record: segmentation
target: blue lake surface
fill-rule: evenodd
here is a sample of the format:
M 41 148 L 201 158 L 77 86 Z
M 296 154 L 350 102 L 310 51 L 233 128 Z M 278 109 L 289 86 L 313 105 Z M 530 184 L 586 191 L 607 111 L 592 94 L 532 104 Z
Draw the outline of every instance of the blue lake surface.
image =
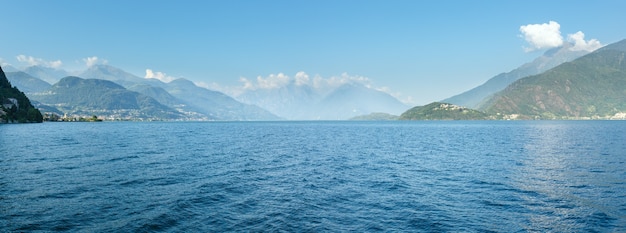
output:
M 169 232 L 277 231 L 297 232 L 354 231 L 360 232 L 389 231 L 445 232 L 626 232 L 626 121 L 509 121 L 361 122 L 315 122 L 145 122 L 59 123 L 0 125 L 0 231 Z

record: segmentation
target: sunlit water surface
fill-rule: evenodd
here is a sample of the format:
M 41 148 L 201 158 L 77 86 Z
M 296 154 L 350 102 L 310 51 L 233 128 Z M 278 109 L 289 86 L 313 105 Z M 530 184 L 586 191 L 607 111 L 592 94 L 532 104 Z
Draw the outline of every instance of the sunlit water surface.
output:
M 358 231 L 399 231 L 592 232 L 620 232 L 626 230 L 626 121 L 534 121 L 524 122 L 478 121 L 474 122 L 275 122 L 145 123 L 135 122 L 59 123 L 0 125 L 0 230 L 5 231 L 54 231 L 61 230 L 94 232 L 191 231 Z

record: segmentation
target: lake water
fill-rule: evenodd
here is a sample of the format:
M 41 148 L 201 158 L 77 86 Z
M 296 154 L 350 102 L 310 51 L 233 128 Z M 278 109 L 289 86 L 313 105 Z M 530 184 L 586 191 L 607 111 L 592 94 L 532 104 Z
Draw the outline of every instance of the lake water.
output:
M 626 232 L 626 121 L 521 121 L 339 122 L 150 122 L 57 123 L 0 125 L 0 231 L 171 232 L 276 231 L 299 232 L 341 231 L 506 232 Z

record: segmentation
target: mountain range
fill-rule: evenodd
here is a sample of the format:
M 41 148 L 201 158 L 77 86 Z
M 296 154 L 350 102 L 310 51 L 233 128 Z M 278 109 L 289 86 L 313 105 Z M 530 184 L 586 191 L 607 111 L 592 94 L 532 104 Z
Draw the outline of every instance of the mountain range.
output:
M 478 110 L 471 109 L 448 103 L 435 102 L 424 106 L 418 106 L 411 109 L 402 114 L 398 119 L 405 120 L 474 120 L 497 119 L 626 119 L 626 39 L 622 41 L 608 45 L 571 61 L 562 63 L 539 74 L 523 77 L 513 82 L 504 89 L 484 98 L 478 106 Z
M 616 43 L 608 45 L 573 61 L 564 63 L 543 73 L 527 77 L 516 81 L 481 105 L 480 109 L 489 113 L 506 115 L 528 119 L 564 119 L 625 118 L 626 114 L 626 39 Z
M 235 97 L 242 102 L 260 106 L 283 118 L 291 120 L 346 120 L 358 116 L 372 113 L 381 112 L 393 114 L 400 114 L 409 107 L 387 93 L 367 87 L 361 83 L 355 82 L 347 82 L 330 89 L 326 89 L 316 88 L 310 85 L 291 83 L 277 88 L 248 90 Z
M 409 107 L 386 93 L 369 88 L 360 83 L 346 83 L 331 90 L 321 91 L 307 85 L 292 85 L 273 90 L 258 90 L 245 92 L 236 99 L 223 93 L 200 87 L 187 79 L 179 79 L 166 83 L 159 80 L 142 78 L 115 67 L 107 65 L 94 65 L 82 72 L 77 72 L 75 76 L 69 76 L 57 79 L 59 75 L 71 73 L 66 71 L 43 67 L 29 67 L 21 71 L 7 73 L 8 78 L 25 91 L 39 108 L 50 113 L 81 116 L 89 116 L 96 115 L 111 119 L 190 120 L 345 120 L 355 116 L 376 112 L 400 113 Z M 47 77 L 48 81 L 57 81 L 52 85 L 36 76 Z
M 440 101 L 470 108 L 477 108 L 490 97 L 496 93 L 502 90 L 515 81 L 521 78 L 542 73 L 559 65 L 573 60 L 589 53 L 587 50 L 573 50 L 573 45 L 565 42 L 563 46 L 548 50 L 541 56 L 535 59 L 531 62 L 525 64 L 509 72 L 498 74 L 481 85 L 462 93 Z
M 130 91 L 116 83 L 107 80 L 95 79 L 84 79 L 72 76 L 68 76 L 59 81 L 44 92 L 32 94 L 31 98 L 45 105 L 56 107 L 62 112 L 69 115 L 90 116 L 94 115 L 105 116 L 110 119 L 145 119 L 152 120 L 175 119 L 183 118 L 183 114 L 175 110 L 160 103 L 152 98 L 134 91 Z
M 400 119 L 626 119 L 626 39 L 590 53 L 572 50 L 570 44 L 548 51 L 538 58 L 510 72 L 495 76 L 482 85 L 468 91 L 439 102 L 413 108 L 407 111 L 408 107 L 387 93 L 370 88 L 357 81 L 344 82 L 331 88 L 321 89 L 308 84 L 297 83 L 293 80 L 280 87 L 247 89 L 235 96 L 231 96 L 201 87 L 186 79 L 179 79 L 166 83 L 159 80 L 142 78 L 108 65 L 95 65 L 77 75 L 62 78 L 52 85 L 36 75 L 43 76 L 50 80 L 69 72 L 47 68 L 33 67 L 6 73 L 7 78 L 34 100 L 35 105 L 47 111 L 68 114 L 106 115 L 126 119 L 199 120 L 328 120 L 395 118 L 398 114 Z

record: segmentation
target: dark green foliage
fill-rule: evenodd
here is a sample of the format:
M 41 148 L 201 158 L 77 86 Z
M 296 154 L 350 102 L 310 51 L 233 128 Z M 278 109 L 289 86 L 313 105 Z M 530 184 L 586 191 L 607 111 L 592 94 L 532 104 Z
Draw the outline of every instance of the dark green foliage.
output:
M 618 48 L 626 47 L 626 40 L 606 47 L 569 63 L 565 63 L 539 75 L 532 76 L 518 80 L 488 101 L 480 108 L 492 114 L 500 113 L 505 115 L 510 114 L 519 114 L 525 118 L 536 119 L 602 118 L 610 117 L 620 112 L 626 112 L 626 51 Z
M 483 120 L 490 119 L 489 115 L 485 113 L 476 110 L 458 106 L 453 104 L 437 102 L 434 102 L 424 106 L 418 106 L 410 109 L 400 115 L 399 120 Z
M 9 122 L 15 122 L 24 123 L 35 122 L 39 123 L 43 121 L 43 116 L 36 108 L 35 109 L 25 94 L 15 87 L 12 87 L 1 67 L 0 68 L 0 102 L 3 104 L 0 107 L 0 122 L 4 123 Z M 8 99 L 13 99 L 17 100 L 17 106 L 12 104 L 12 102 Z M 8 108 L 3 105 L 6 103 Z

